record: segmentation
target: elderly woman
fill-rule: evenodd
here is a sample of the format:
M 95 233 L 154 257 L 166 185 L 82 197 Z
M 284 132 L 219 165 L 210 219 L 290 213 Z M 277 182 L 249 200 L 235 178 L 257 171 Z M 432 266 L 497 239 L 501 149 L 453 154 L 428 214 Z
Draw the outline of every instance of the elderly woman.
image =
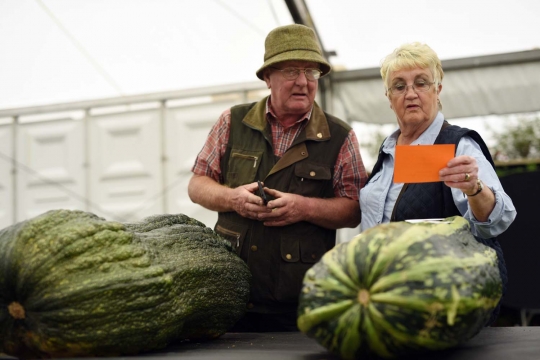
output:
M 384 140 L 379 152 L 379 156 L 366 185 L 360 192 L 360 204 L 362 212 L 361 231 L 382 223 L 409 219 L 442 218 L 458 215 L 469 220 L 472 233 L 479 241 L 495 249 L 499 258 L 499 267 L 505 288 L 506 280 L 506 270 L 500 246 L 495 237 L 505 231 L 514 220 L 516 211 L 511 200 L 504 191 L 494 169 L 493 161 L 487 147 L 479 134 L 474 131 L 449 124 L 440 111 L 442 107 L 439 96 L 442 90 L 443 71 L 439 58 L 428 45 L 416 43 L 401 46 L 385 58 L 381 67 L 381 73 L 391 108 L 396 115 L 399 128 Z M 433 144 L 456 144 L 455 156 L 439 173 L 441 182 L 406 184 L 393 182 L 394 166 L 394 154 L 396 145 L 428 145 Z

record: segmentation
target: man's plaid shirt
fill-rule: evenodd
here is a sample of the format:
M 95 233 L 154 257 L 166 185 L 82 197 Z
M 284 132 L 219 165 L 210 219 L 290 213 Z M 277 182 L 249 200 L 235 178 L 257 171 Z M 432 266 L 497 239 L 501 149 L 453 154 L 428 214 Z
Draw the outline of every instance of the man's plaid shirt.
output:
M 366 182 L 367 176 L 359 150 L 358 141 L 352 129 L 342 146 L 334 167 L 333 184 L 335 197 L 345 197 L 358 200 L 360 190 Z M 211 177 L 219 183 L 223 183 L 220 165 L 220 160 L 224 155 L 229 138 L 231 111 L 226 109 L 212 128 L 202 149 L 198 155 L 192 170 L 193 174 Z M 274 155 L 281 158 L 297 136 L 307 124 L 311 115 L 311 110 L 292 126 L 286 128 L 282 126 L 273 113 L 267 100 L 266 109 L 267 119 L 271 127 L 274 147 Z

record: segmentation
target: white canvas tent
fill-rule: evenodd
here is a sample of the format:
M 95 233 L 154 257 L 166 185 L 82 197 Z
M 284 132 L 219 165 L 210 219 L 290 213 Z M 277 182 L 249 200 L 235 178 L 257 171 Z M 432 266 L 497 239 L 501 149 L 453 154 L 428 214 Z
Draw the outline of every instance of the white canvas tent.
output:
M 442 61 L 444 71 L 443 88 L 441 100 L 445 117 L 451 119 L 490 115 L 502 115 L 540 111 L 540 50 L 527 51 Z M 365 123 L 395 123 L 395 116 L 389 108 L 389 102 L 384 96 L 384 90 L 378 68 L 333 73 L 330 99 L 334 112 L 340 112 L 343 118 L 350 122 L 357 121 Z
M 377 1 L 335 0 L 202 0 L 198 1 L 170 0 L 95 0 L 1 0 L 0 8 L 0 109 L 5 109 L 208 87 L 256 81 L 254 73 L 263 61 L 265 35 L 274 27 L 295 22 L 314 26 L 337 77 L 340 70 L 350 71 L 377 67 L 383 57 L 404 42 L 419 41 L 429 44 L 443 60 L 470 58 L 477 59 L 484 55 L 516 53 L 540 48 L 540 24 L 537 20 L 540 2 L 533 0 L 501 0 L 494 2 L 459 0 L 452 1 L 396 0 Z M 496 76 L 491 82 L 502 83 Z
M 261 63 L 264 37 L 272 27 L 296 21 L 316 27 L 323 44 L 337 49 L 337 57 L 325 49 L 337 70 L 323 80 L 318 100 L 327 110 L 349 122 L 394 123 L 377 67 L 339 71 L 339 53 L 348 49 L 333 47 L 337 44 L 325 38 L 328 17 L 310 13 L 304 1 L 285 1 L 276 0 L 241 2 L 246 8 L 228 2 L 204 0 L 201 6 L 213 6 L 206 21 L 195 21 L 190 28 L 186 24 L 172 23 L 177 34 L 190 34 L 182 38 L 182 46 L 176 47 L 173 43 L 162 42 L 171 58 L 162 62 L 169 65 L 178 61 L 178 66 L 160 76 L 154 64 L 151 72 L 136 54 L 147 49 L 123 47 L 121 42 L 112 42 L 131 55 L 119 60 L 113 57 L 113 48 L 101 58 L 92 57 L 124 90 L 120 95 L 101 77 L 100 81 L 89 80 L 88 73 L 75 71 L 74 53 L 64 55 L 71 60 L 64 64 L 64 56 L 55 58 L 66 71 L 54 73 L 55 68 L 32 74 L 27 84 L 21 80 L 9 91 L 4 88 L 2 99 L 11 99 L 10 104 L 24 104 L 20 106 L 0 106 L 0 228 L 53 208 L 85 209 L 112 220 L 133 220 L 157 213 L 185 213 L 213 226 L 216 215 L 190 202 L 186 188 L 195 155 L 199 151 L 210 127 L 225 108 L 246 101 L 254 101 L 268 92 L 262 81 L 252 81 L 253 74 Z M 442 95 L 445 116 L 448 118 L 540 111 L 540 50 L 532 49 L 442 61 L 445 72 Z M 73 2 L 35 0 L 44 5 L 90 55 L 96 54 L 107 35 L 115 39 L 117 33 L 107 34 L 97 24 L 107 29 L 107 23 L 116 13 L 103 15 L 101 24 L 90 12 L 95 5 L 105 12 L 111 6 L 101 2 L 86 3 L 80 10 Z M 25 46 L 3 37 L 5 29 L 0 28 L 0 45 L 12 50 L 3 54 L 0 77 L 9 80 L 27 75 L 24 71 L 17 74 L 15 52 Z M 194 54 L 191 50 L 199 50 L 196 34 L 218 47 L 221 33 L 235 39 L 243 39 L 229 54 L 213 51 Z M 190 86 L 189 73 L 210 74 L 214 85 Z M 93 31 L 102 37 L 90 38 L 91 32 L 69 30 L 92 18 Z M 36 86 L 48 101 L 15 97 L 16 91 L 32 95 Z M 225 29 L 208 26 L 229 14 Z M 147 1 L 130 2 L 134 8 L 145 2 L 144 9 L 153 9 Z M 147 14 L 150 17 L 159 14 L 167 20 L 171 20 L 163 10 Z M 47 78 L 52 72 L 59 79 L 68 70 L 68 79 L 59 80 Z M 25 71 L 32 72 L 31 59 L 18 58 L 28 66 Z M 138 71 L 127 72 L 128 65 L 136 63 Z M 323 5 L 313 0 L 306 3 L 318 9 Z M 354 230 L 342 232 L 340 236 L 347 239 Z M 73 48 L 73 41 L 55 49 Z M 158 87 L 156 78 L 163 76 L 163 87 Z M 42 34 L 28 32 L 43 42 Z M 25 19 L 6 24 L 27 24 Z M 95 66 L 89 71 L 95 79 L 97 72 Z M 86 57 L 78 66 L 91 64 Z M 53 91 L 54 80 L 62 91 Z M 161 3 L 165 8 L 173 6 L 170 2 Z M 130 7 L 121 9 L 132 16 Z M 241 24 L 240 29 L 232 30 L 234 24 Z M 127 4 L 120 0 L 107 4 Z M 96 89 L 90 85 L 102 81 Z M 141 91 L 142 89 L 160 89 L 159 91 Z M 243 57 L 246 51 L 254 57 Z M 39 12 L 41 7 L 26 12 Z M 228 77 L 233 73 L 237 82 Z

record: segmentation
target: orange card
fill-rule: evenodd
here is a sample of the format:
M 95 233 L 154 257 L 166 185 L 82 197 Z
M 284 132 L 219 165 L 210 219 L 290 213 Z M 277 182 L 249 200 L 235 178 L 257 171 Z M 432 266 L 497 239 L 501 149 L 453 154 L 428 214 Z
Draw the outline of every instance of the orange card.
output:
M 454 157 L 455 151 L 455 144 L 438 144 L 436 145 L 404 145 L 396 146 L 395 153 L 394 183 L 412 183 L 433 182 L 440 181 L 438 172 L 447 165 L 448 161 Z

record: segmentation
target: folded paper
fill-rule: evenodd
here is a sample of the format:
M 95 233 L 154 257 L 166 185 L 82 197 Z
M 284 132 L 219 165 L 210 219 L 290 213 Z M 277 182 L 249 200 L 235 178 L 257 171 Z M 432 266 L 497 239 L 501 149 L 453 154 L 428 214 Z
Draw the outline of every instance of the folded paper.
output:
M 442 168 L 446 167 L 449 160 L 453 159 L 455 152 L 455 144 L 438 144 L 436 145 L 402 145 L 396 146 L 395 153 L 394 183 L 414 183 L 433 182 L 440 181 L 439 172 Z

